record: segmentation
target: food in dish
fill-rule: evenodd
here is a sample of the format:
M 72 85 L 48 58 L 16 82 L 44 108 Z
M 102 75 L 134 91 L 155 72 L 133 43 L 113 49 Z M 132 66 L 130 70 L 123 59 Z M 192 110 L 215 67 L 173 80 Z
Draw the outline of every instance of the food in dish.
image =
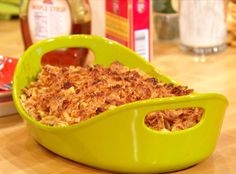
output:
M 26 112 L 36 120 L 44 124 L 51 126 L 59 126 L 74 125 L 97 115 L 112 108 L 125 104 L 146 99 L 188 95 L 194 91 L 184 86 L 176 86 L 172 84 L 166 84 L 156 79 L 137 69 L 130 69 L 117 62 L 113 62 L 108 68 L 101 65 L 97 65 L 84 67 L 76 67 L 72 66 L 68 67 L 59 67 L 48 65 L 44 65 L 36 80 L 30 83 L 27 87 L 22 90 L 22 94 L 20 97 L 21 102 Z M 182 109 L 162 111 L 153 112 L 148 114 L 145 119 L 145 122 L 148 127 L 158 130 L 167 130 L 171 131 L 185 129 L 193 126 L 200 121 L 203 111 L 201 108 L 182 108 Z

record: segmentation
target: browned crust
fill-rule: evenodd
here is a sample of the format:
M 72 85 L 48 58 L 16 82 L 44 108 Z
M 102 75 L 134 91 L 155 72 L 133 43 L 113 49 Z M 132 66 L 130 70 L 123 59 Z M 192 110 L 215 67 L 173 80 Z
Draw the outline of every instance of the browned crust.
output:
M 96 65 L 92 67 L 76 67 L 72 66 L 68 67 L 59 67 L 47 65 L 43 66 L 41 71 L 38 76 L 37 80 L 31 83 L 28 87 L 24 89 L 21 98 L 21 102 L 25 110 L 34 118 L 44 124 L 53 126 L 64 125 L 73 125 L 90 118 L 113 107 L 136 101 L 154 98 L 188 95 L 194 91 L 184 86 L 175 86 L 172 84 L 165 84 L 139 70 L 131 70 L 117 62 L 114 62 L 107 68 L 101 65 Z M 154 112 L 147 115 L 144 122 L 150 127 L 157 130 L 167 129 L 170 130 L 175 130 L 184 129 L 192 126 L 199 122 L 203 111 L 198 108 L 187 108 L 183 109 Z

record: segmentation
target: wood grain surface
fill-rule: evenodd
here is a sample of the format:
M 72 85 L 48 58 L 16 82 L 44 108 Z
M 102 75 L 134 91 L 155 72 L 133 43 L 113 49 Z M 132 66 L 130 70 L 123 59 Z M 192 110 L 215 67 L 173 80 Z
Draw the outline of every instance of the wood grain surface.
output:
M 157 43 L 154 47 L 154 57 L 152 64 L 163 72 L 182 84 L 187 85 L 199 92 L 218 92 L 223 94 L 229 99 L 229 106 L 226 113 L 220 137 L 214 152 L 208 159 L 194 166 L 184 170 L 172 173 L 179 174 L 232 174 L 236 173 L 236 113 L 235 109 L 236 103 L 236 48 L 228 48 L 223 52 L 208 56 L 197 56 L 184 53 L 179 49 L 177 44 L 173 43 Z M 33 140 L 19 115 L 13 115 L 0 118 L 0 174 L 10 173 L 23 174 L 27 173 L 34 174 L 41 174 L 68 173 L 72 174 L 77 173 L 110 173 L 108 172 L 99 170 L 80 164 L 71 161 L 63 158 L 52 153 L 41 146 Z M 0 54 L 16 57 L 19 57 L 23 52 L 23 48 L 19 22 L 20 21 L 0 21 Z

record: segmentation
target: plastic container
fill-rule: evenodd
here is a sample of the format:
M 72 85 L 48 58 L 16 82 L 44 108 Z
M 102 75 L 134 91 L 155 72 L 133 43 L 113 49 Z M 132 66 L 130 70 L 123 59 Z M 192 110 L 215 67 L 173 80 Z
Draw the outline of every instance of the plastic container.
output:
M 24 44 L 26 49 L 31 45 L 41 40 L 50 38 L 58 36 L 76 34 L 91 34 L 91 12 L 90 5 L 88 0 L 36 0 L 22 0 L 20 7 L 20 18 L 21 28 Z M 88 54 L 88 50 L 84 48 L 70 48 L 68 49 L 63 49 L 55 50 L 44 55 L 42 59 L 42 64 L 49 64 L 61 66 L 65 66 L 73 64 L 77 66 L 85 63 Z
M 21 105 L 19 98 L 22 89 L 34 80 L 41 68 L 41 56 L 49 51 L 63 47 L 78 47 L 82 46 L 91 49 L 95 56 L 95 64 L 102 64 L 107 66 L 114 61 L 117 60 L 130 68 L 139 68 L 150 75 L 159 79 L 164 82 L 177 84 L 174 80 L 164 75 L 138 55 L 129 49 L 115 42 L 95 36 L 77 35 L 72 36 L 64 36 L 39 42 L 28 49 L 23 55 L 17 65 L 14 76 L 13 89 L 13 96 L 16 107 L 36 141 L 46 148 L 55 153 L 64 157 L 87 165 L 106 170 L 125 173 L 130 172 L 136 173 L 163 172 L 173 171 L 183 169 L 198 163 L 208 157 L 214 150 L 220 131 L 227 103 L 227 99 L 222 95 L 213 93 L 203 94 L 196 93 L 185 96 L 153 99 L 135 102 L 117 107 L 100 114 L 97 116 L 73 126 L 55 127 L 46 126 L 38 122 L 25 112 Z M 181 108 L 186 107 L 201 107 L 205 110 L 201 121 L 193 127 L 188 129 L 174 132 L 160 132 L 150 129 L 145 125 L 144 120 L 147 113 L 158 110 Z M 34 57 L 34 61 L 30 60 Z

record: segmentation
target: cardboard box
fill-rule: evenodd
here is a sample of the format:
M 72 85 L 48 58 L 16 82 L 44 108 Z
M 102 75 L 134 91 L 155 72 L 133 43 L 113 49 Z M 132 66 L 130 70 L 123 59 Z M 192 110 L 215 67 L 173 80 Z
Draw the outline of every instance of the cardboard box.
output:
M 147 60 L 147 61 L 151 61 L 152 53 L 152 47 L 150 35 L 151 35 L 151 10 L 152 12 L 151 4 L 151 0 L 106 0 L 106 13 L 105 36 L 110 39 L 114 40 L 132 49 Z

